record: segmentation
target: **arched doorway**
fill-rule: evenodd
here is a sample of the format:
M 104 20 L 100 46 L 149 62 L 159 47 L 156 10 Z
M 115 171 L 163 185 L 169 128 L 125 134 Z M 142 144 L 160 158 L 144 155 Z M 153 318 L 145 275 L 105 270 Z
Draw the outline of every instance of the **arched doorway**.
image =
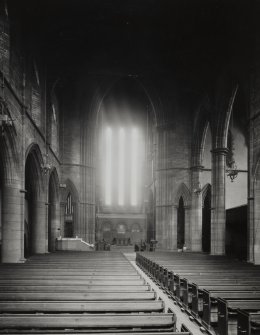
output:
M 211 188 L 208 184 L 203 201 L 202 218 L 202 248 L 203 252 L 210 252 L 211 232 Z
M 28 257 L 33 254 L 38 253 L 45 253 L 46 251 L 46 206 L 46 196 L 43 179 L 43 175 L 41 170 L 42 158 L 39 147 L 37 145 L 33 145 L 30 149 L 26 159 L 25 170 L 25 191 L 26 189 L 25 198 L 24 235 L 24 256 Z
M 60 235 L 60 216 L 59 205 L 60 207 L 59 198 L 59 183 L 57 173 L 55 169 L 50 173 L 48 193 L 49 191 L 48 197 L 49 201 L 48 202 L 48 251 L 50 252 L 55 251 L 55 242 L 56 238 Z
M 184 202 L 183 197 L 180 197 L 178 206 L 177 215 L 177 248 L 179 249 L 183 248 L 183 246 L 185 243 L 185 213 Z

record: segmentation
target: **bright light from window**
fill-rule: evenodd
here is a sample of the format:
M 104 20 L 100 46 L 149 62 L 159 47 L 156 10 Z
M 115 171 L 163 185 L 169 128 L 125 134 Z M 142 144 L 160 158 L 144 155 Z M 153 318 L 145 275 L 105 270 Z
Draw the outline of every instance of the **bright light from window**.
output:
M 105 150 L 106 155 L 105 174 L 105 204 L 107 205 L 111 205 L 111 195 L 112 175 L 112 132 L 110 128 L 107 128 L 106 130 L 105 139 L 106 143 L 105 141 L 106 152 Z
M 137 129 L 135 128 L 132 129 L 131 140 L 131 204 L 132 206 L 136 206 L 137 204 L 137 175 L 138 149 L 138 136 Z
M 124 206 L 124 192 L 125 164 L 125 154 L 124 156 L 125 150 L 125 132 L 123 128 L 120 128 L 119 133 L 119 139 L 118 137 L 119 143 L 118 162 L 118 204 L 122 206 L 123 204 Z

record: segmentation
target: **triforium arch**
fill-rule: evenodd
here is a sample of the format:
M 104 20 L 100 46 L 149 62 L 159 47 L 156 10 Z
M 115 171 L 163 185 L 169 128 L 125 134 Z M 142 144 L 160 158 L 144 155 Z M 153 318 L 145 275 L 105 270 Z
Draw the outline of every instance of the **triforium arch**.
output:
M 60 204 L 59 179 L 58 174 L 56 168 L 53 168 L 50 172 L 48 190 L 48 251 L 53 252 L 51 251 L 55 251 L 55 241 L 60 235 Z
M 179 247 L 183 247 L 184 245 L 188 248 L 190 248 L 190 219 L 191 197 L 191 193 L 185 183 L 182 183 L 179 187 L 175 196 L 173 204 L 173 208 L 172 229 L 170 238 L 172 239 L 172 248 L 175 249 Z M 184 236 L 180 238 L 180 233 L 184 233 Z M 181 228 L 180 224 L 183 225 Z M 179 236 L 179 241 L 177 240 Z M 178 233 L 179 230 L 179 235 Z
M 2 132 L 0 136 L 0 198 L 0 221 L 1 239 L 0 237 L 1 245 L 1 261 L 4 263 L 18 262 L 23 261 L 24 246 L 23 245 L 23 198 L 22 191 L 23 187 L 20 163 L 21 161 L 21 156 L 18 152 L 18 145 L 16 142 L 16 131 L 14 126 L 10 128 L 5 128 L 1 129 Z
M 85 240 L 86 240 L 87 231 L 87 227 L 83 228 L 84 229 L 79 229 L 79 197 L 78 192 L 73 182 L 69 179 L 67 179 L 64 184 L 66 185 L 61 194 L 61 207 L 60 232 L 62 237 L 72 237 L 79 236 Z
M 46 220 L 47 216 L 47 203 L 46 192 L 47 176 L 45 176 L 42 169 L 43 163 L 43 159 L 41 151 L 37 144 L 33 143 L 28 148 L 26 152 L 25 169 L 25 207 L 24 230 L 24 237 L 25 257 L 38 253 L 45 253 L 47 250 L 46 236 L 47 232 L 47 224 Z

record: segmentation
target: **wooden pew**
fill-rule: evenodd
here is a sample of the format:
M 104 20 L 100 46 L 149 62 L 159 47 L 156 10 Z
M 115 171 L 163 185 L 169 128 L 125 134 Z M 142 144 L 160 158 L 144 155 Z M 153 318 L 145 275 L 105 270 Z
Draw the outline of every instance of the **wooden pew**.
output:
M 164 314 L 165 313 L 141 314 L 132 313 L 134 314 L 120 314 L 120 318 L 117 314 L 54 314 L 56 315 L 50 314 L 41 315 L 35 314 L 27 314 L 12 315 L 4 314 L 0 315 L 0 331 L 5 332 L 11 329 L 22 329 L 28 331 L 38 329 L 49 330 L 70 329 L 71 331 L 95 329 L 96 332 L 103 329 L 124 330 L 129 330 L 132 334 L 136 331 L 166 331 L 175 330 L 175 319 L 174 315 L 170 313 Z
M 212 323 L 216 323 L 218 320 L 218 308 L 217 299 L 219 298 L 228 299 L 238 299 L 242 300 L 242 299 L 246 300 L 253 299 L 260 299 L 260 291 L 237 291 L 233 290 L 227 291 L 211 291 L 203 290 L 203 308 L 202 321 L 204 326 L 208 328 L 210 328 L 210 327 Z
M 218 298 L 218 332 L 220 335 L 237 334 L 237 313 L 238 309 L 248 310 L 253 311 L 260 311 L 260 299 L 250 300 L 244 300 L 246 299 L 241 300 L 237 299 L 233 300 L 228 299 L 224 299 Z
M 0 292 L 0 301 L 20 301 L 18 300 L 27 301 L 76 301 L 88 301 L 93 300 L 97 301 L 118 300 L 153 300 L 157 297 L 154 291 L 146 291 L 140 292 L 89 292 L 85 293 L 69 292 L 65 294 L 62 292 Z
M 115 280 L 109 280 L 97 279 L 93 280 L 75 279 L 71 280 L 65 279 L 66 280 L 60 279 L 54 279 L 50 278 L 46 279 L 17 279 L 12 279 L 8 280 L 0 278 L 0 285 L 6 284 L 5 285 L 11 284 L 16 285 L 53 285 L 58 286 L 71 285 L 75 286 L 76 285 L 90 285 L 92 284 L 97 286 L 98 285 L 102 286 L 109 285 L 107 286 L 114 285 L 115 285 Z M 143 285 L 145 280 L 141 279 L 137 279 L 139 280 L 118 280 L 117 279 L 116 284 L 120 286 L 131 285 L 131 286 L 136 285 Z
M 1 273 L 1 280 L 12 280 L 19 279 L 17 280 L 28 279 L 47 279 L 51 278 L 59 280 L 61 279 L 64 280 L 71 280 L 75 279 L 90 280 L 96 281 L 94 280 L 111 280 L 109 281 L 118 280 L 124 280 L 122 281 L 128 280 L 128 281 L 141 279 L 141 277 L 136 275 L 137 276 L 120 275 L 114 276 L 116 275 L 104 275 L 100 276 L 96 275 L 77 275 L 71 274 L 61 275 L 57 273 L 49 274 L 32 274 L 28 272 L 29 273 L 23 274 L 15 273 L 6 275 Z
M 260 313 L 249 312 L 241 310 L 238 310 L 238 318 L 237 335 L 259 335 L 260 333 Z
M 200 312 L 202 314 L 203 302 L 203 297 L 202 297 L 204 289 L 209 290 L 225 290 L 250 291 L 255 290 L 260 291 L 260 286 L 258 281 L 246 282 L 244 284 L 242 280 L 240 283 L 235 283 L 231 280 L 227 281 L 218 281 L 220 280 L 215 281 L 213 280 L 205 281 L 205 284 L 189 283 L 187 279 L 182 280 L 184 284 L 183 297 L 183 304 L 185 308 L 190 308 L 192 313 L 194 317 L 198 317 Z
M 34 284 L 28 285 L 12 285 L 5 284 L 7 285 L 0 285 L 0 292 L 30 292 L 62 292 L 65 294 L 68 292 L 108 292 L 106 291 L 114 292 L 118 291 L 123 292 L 131 292 L 146 291 L 150 291 L 150 285 L 119 285 L 121 286 L 115 285 L 104 286 L 98 285 L 68 285 L 59 286 L 51 285 L 32 285 Z
M 163 311 L 164 307 L 164 303 L 160 300 L 149 301 L 89 301 L 88 302 L 82 301 L 67 301 L 63 302 L 51 301 L 37 301 L 14 301 L 11 303 L 8 301 L 0 301 L 0 313 L 34 313 L 38 312 L 45 313 L 75 313 L 80 313 L 84 312 L 91 313 L 105 313 L 118 312 L 123 313 L 130 312 L 128 313 L 137 312 L 148 312 L 146 313 L 156 312 L 158 313 Z

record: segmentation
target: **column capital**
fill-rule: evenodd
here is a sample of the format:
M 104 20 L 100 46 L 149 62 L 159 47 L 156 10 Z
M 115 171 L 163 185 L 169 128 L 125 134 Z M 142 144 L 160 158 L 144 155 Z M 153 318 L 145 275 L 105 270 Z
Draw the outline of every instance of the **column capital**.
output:
M 225 147 L 221 147 L 219 148 L 215 148 L 211 150 L 211 153 L 217 155 L 225 155 L 226 157 L 227 153 L 228 155 L 229 149 Z

